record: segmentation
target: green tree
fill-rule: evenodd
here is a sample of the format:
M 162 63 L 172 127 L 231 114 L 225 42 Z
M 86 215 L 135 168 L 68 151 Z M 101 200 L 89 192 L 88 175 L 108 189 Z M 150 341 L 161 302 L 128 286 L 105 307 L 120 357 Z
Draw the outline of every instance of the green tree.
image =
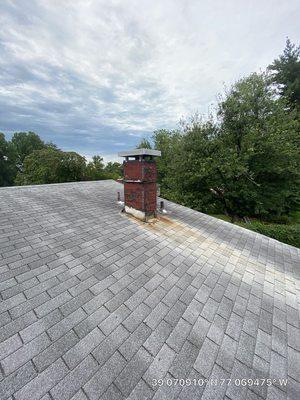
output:
M 152 148 L 151 144 L 149 140 L 145 138 L 144 137 L 136 147 L 138 149 L 150 149 Z
M 81 181 L 85 179 L 86 159 L 82 156 L 75 152 L 66 152 L 55 150 L 53 150 L 58 152 L 61 156 L 60 166 L 59 166 L 58 170 L 59 182 L 70 182 Z
M 170 131 L 163 129 L 155 131 L 152 138 L 153 140 L 155 149 L 162 151 L 162 156 L 157 158 L 158 178 L 159 183 L 162 185 L 162 194 L 174 200 L 178 199 L 177 182 L 178 166 L 180 162 L 180 145 L 182 137 L 179 131 Z
M 300 46 L 297 46 L 287 39 L 285 48 L 282 55 L 279 56 L 268 68 L 272 74 L 271 76 L 272 82 L 278 85 L 279 91 L 281 95 L 286 97 L 291 104 L 300 106 Z
M 117 179 L 121 177 L 122 177 L 123 173 L 122 170 L 122 166 L 120 163 L 116 162 L 108 162 L 104 168 L 106 175 L 112 179 Z
M 15 132 L 11 140 L 11 141 L 16 153 L 16 164 L 20 170 L 22 170 L 24 161 L 26 157 L 36 150 L 40 150 L 46 148 L 45 144 L 37 134 L 33 132 Z
M 86 180 L 99 180 L 106 179 L 106 174 L 104 168 L 103 158 L 98 155 L 96 155 L 92 157 L 92 161 L 88 163 L 86 168 L 85 175 Z
M 15 164 L 15 155 L 14 150 L 10 143 L 6 141 L 4 133 L 0 133 L 0 186 L 9 186 L 13 184 L 14 180 L 17 170 Z
M 290 110 L 284 98 L 277 98 L 266 74 L 253 74 L 233 85 L 226 93 L 219 105 L 218 121 L 203 121 L 197 117 L 184 124 L 181 132 L 159 131 L 155 132 L 153 139 L 156 148 L 162 151 L 162 156 L 158 161 L 159 180 L 162 186 L 162 194 L 168 198 L 204 212 L 214 213 L 225 212 L 233 219 L 248 216 L 258 216 L 263 219 L 272 215 L 277 216 L 299 209 L 300 168 L 299 151 L 299 122 L 296 110 Z
M 45 184 L 77 181 L 84 180 L 84 177 L 86 165 L 85 158 L 74 152 L 65 152 L 52 148 L 47 148 L 39 150 L 35 150 L 25 158 L 23 172 L 19 172 L 16 179 L 16 184 L 22 185 L 33 184 Z
M 262 217 L 271 214 L 278 215 L 289 212 L 296 207 L 299 202 L 299 154 L 298 150 L 299 142 L 299 123 L 295 117 L 296 113 L 288 110 L 284 99 L 276 99 L 272 87 L 268 85 L 268 78 L 263 74 L 253 74 L 248 77 L 239 81 L 233 86 L 219 106 L 219 115 L 221 119 L 220 132 L 217 138 L 217 149 L 214 160 L 221 187 L 220 198 L 226 205 L 228 213 L 239 216 L 252 215 L 258 215 Z

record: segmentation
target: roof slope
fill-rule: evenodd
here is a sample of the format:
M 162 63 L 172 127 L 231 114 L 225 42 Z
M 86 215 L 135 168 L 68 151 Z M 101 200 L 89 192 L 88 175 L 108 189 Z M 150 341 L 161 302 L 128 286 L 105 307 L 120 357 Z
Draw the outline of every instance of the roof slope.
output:
M 4 400 L 13 395 L 15 400 L 114 399 L 272 399 L 297 399 L 296 388 L 300 381 L 299 360 L 299 320 L 297 296 L 300 254 L 297 249 L 173 203 L 165 202 L 169 215 L 155 224 L 143 224 L 121 213 L 117 203 L 116 190 L 122 190 L 121 184 L 110 181 L 23 187 L 0 189 L 0 399 Z M 270 387 L 262 380 L 258 384 L 239 380 L 272 378 Z M 277 380 L 288 378 L 287 387 Z

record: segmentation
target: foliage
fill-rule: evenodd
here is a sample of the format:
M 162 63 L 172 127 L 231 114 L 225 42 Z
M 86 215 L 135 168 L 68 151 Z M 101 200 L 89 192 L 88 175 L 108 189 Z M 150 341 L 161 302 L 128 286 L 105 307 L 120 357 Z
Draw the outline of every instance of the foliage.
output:
M 123 175 L 123 169 L 121 164 L 117 162 L 108 162 L 104 168 L 106 175 L 112 179 L 117 179 L 122 177 Z
M 283 54 L 272 63 L 268 68 L 272 73 L 271 79 L 278 87 L 280 95 L 284 96 L 292 105 L 300 106 L 300 46 L 297 46 L 287 39 L 285 48 Z
M 14 180 L 17 171 L 15 163 L 15 153 L 11 143 L 7 142 L 3 133 L 0 133 L 0 186 L 8 186 L 12 184 Z
M 249 224 L 241 223 L 238 224 L 246 228 L 264 235 L 275 239 L 293 246 L 300 248 L 300 224 L 289 225 L 279 224 L 268 224 L 256 221 Z
M 152 147 L 150 141 L 145 138 L 143 138 L 140 143 L 135 147 L 138 149 L 151 149 Z
M 74 152 L 65 152 L 52 148 L 47 148 L 39 150 L 35 150 L 24 159 L 24 171 L 18 173 L 15 183 L 18 185 L 37 184 L 45 184 L 67 182 L 79 181 L 84 179 L 85 167 L 85 158 Z
M 162 194 L 168 198 L 198 210 L 210 213 L 226 213 L 233 220 L 246 216 L 257 216 L 262 219 L 272 216 L 278 216 L 299 209 L 300 198 L 299 185 L 300 180 L 299 169 L 300 164 L 299 153 L 299 121 L 295 110 L 289 110 L 283 98 L 276 98 L 274 90 L 269 84 L 268 76 L 264 74 L 253 74 L 239 81 L 228 90 L 219 105 L 217 122 L 212 119 L 204 121 L 196 117 L 184 124 L 181 132 L 157 131 L 153 138 L 156 147 L 162 151 L 162 156 L 158 163 L 158 168 Z
M 31 154 L 35 150 L 40 150 L 46 148 L 45 144 L 37 134 L 33 132 L 15 132 L 11 140 L 11 144 L 12 144 L 15 150 L 16 154 L 16 163 L 19 169 L 22 170 L 24 161 L 26 157 Z
M 36 184 L 43 184 L 84 180 L 118 179 L 122 174 L 122 168 L 120 164 L 116 162 L 110 162 L 105 166 L 102 158 L 98 155 L 94 156 L 91 162 L 87 163 L 85 158 L 74 152 L 66 152 L 59 150 L 55 144 L 51 143 L 45 143 L 35 132 L 18 132 L 13 135 L 11 141 L 6 141 L 4 134 L 0 133 L 0 186 Z
M 85 174 L 86 180 L 98 180 L 105 179 L 105 175 L 103 159 L 101 156 L 95 155 L 97 156 L 93 156 L 92 161 L 88 163 L 86 169 Z
M 174 201 L 181 202 L 180 192 L 176 186 L 177 180 L 178 182 L 177 166 L 180 160 L 180 153 L 179 155 L 180 148 L 181 136 L 180 132 L 176 131 L 170 131 L 163 129 L 154 132 L 153 138 L 155 149 L 159 149 L 162 153 L 162 157 L 157 157 L 158 180 L 162 187 L 162 195 L 169 199 Z
M 221 119 L 220 133 L 217 139 L 216 163 L 218 168 L 225 210 L 231 215 L 254 215 L 283 214 L 299 207 L 300 196 L 299 189 L 299 166 L 300 162 L 298 149 L 299 143 L 299 120 L 297 120 L 295 112 L 288 111 L 285 101 L 281 99 L 276 99 L 265 75 L 252 74 L 251 76 L 236 83 L 219 106 L 219 115 Z

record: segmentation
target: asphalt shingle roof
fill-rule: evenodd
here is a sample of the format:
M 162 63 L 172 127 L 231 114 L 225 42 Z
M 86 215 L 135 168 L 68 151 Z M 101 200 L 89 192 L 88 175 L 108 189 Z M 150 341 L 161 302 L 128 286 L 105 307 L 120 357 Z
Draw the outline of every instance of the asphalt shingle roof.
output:
M 116 194 L 123 186 L 112 181 L 0 188 L 0 399 L 28 400 L 135 399 L 232 399 L 299 399 L 300 373 L 299 309 L 297 303 L 300 251 L 295 248 L 170 202 L 166 202 L 167 215 L 154 224 L 144 224 L 121 213 Z M 288 378 L 287 386 L 278 380 Z

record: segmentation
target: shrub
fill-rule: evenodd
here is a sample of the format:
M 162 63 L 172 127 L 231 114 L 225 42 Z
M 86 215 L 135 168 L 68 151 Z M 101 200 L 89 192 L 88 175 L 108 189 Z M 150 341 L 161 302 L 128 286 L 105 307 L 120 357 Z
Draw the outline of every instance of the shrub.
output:
M 256 221 L 249 224 L 243 223 L 238 224 L 246 228 L 264 235 L 270 237 L 287 244 L 300 248 L 300 224 L 289 225 L 277 224 L 271 224 L 263 223 Z

